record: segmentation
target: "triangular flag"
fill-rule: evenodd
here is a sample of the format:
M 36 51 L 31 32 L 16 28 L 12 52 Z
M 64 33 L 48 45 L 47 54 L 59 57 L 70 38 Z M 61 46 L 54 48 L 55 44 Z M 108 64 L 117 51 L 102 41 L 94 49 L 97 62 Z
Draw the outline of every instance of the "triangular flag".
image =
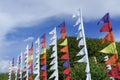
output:
M 48 33 L 50 34 L 56 34 L 56 27 L 50 32 Z
M 78 46 L 79 47 L 83 45 L 84 45 L 84 41 L 83 38 L 79 41 Z
M 87 56 L 86 55 L 81 59 L 76 62 L 87 62 Z
M 66 46 L 67 44 L 67 38 L 60 44 L 58 45 L 62 46 Z
M 59 51 L 62 52 L 68 53 L 68 46 L 66 46 Z
M 57 64 L 55 64 L 51 66 L 50 69 L 51 70 L 55 70 L 57 68 Z
M 109 71 L 108 76 L 115 78 L 120 79 L 120 66 L 116 66 L 116 67 Z
M 76 56 L 80 56 L 85 54 L 85 48 L 83 47 L 78 53 Z
M 109 13 L 106 13 L 102 18 L 103 19 L 99 19 L 101 20 L 96 24 L 104 23 L 108 23 L 110 20 Z
M 29 56 L 29 61 L 32 60 L 33 60 L 33 55 Z
M 43 65 L 41 68 L 41 70 L 46 70 L 46 65 Z
M 33 64 L 33 60 L 31 60 L 27 63 L 29 64 Z
M 114 39 L 113 32 L 109 32 L 102 41 L 101 43 L 104 44 L 102 43 L 109 42 L 114 42 L 115 40 Z
M 66 68 L 63 72 L 63 74 L 67 74 L 66 75 L 70 74 L 70 67 Z
M 66 53 L 60 57 L 62 58 L 60 59 L 67 60 L 69 59 L 69 54 L 67 53 Z
M 91 74 L 89 73 L 85 75 L 87 76 L 86 80 L 91 80 Z
M 63 33 L 61 39 L 65 39 L 66 37 L 66 33 Z
M 104 53 L 113 54 L 117 53 L 115 42 L 112 42 L 112 43 L 100 51 L 100 52 Z
M 69 75 L 63 80 L 71 80 L 71 76 Z
M 112 27 L 111 22 L 109 22 L 105 24 L 100 30 L 100 32 L 111 32 L 112 31 Z
M 57 74 L 57 70 L 56 72 L 55 70 L 49 78 L 50 79 L 57 76 L 58 72 Z
M 53 51 L 56 51 L 57 47 L 56 49 L 56 46 L 53 46 Z
M 90 68 L 88 63 L 87 63 L 85 72 L 88 73 L 90 72 Z
M 56 40 L 55 39 L 53 40 L 52 41 L 49 45 L 55 45 L 56 44 Z
M 56 57 L 57 52 L 56 54 L 55 50 L 51 55 L 50 58 L 52 58 Z
M 82 33 L 82 29 L 81 32 L 80 30 L 77 37 L 77 41 L 78 40 L 83 37 Z
M 66 68 L 70 66 L 70 61 L 68 60 L 63 63 L 63 67 L 67 67 Z
M 118 54 L 114 54 L 113 56 L 108 59 L 105 63 L 107 65 L 111 65 L 116 66 L 116 65 L 118 62 Z
M 50 65 L 52 65 L 56 63 L 56 57 L 51 61 Z
M 80 18 L 78 18 L 78 20 L 76 22 L 74 26 L 76 26 L 80 24 L 81 22 Z
M 46 63 L 46 59 L 43 59 L 42 63 L 41 61 L 41 65 L 45 65 Z
M 46 53 L 42 55 L 41 59 L 46 59 Z
M 52 40 L 56 39 L 56 35 L 54 35 L 49 39 Z
M 46 72 L 48 72 L 46 70 L 44 71 L 39 75 L 42 76 L 46 76 Z
M 60 32 L 61 33 L 66 33 L 66 27 L 65 26 L 63 27 L 62 28 Z

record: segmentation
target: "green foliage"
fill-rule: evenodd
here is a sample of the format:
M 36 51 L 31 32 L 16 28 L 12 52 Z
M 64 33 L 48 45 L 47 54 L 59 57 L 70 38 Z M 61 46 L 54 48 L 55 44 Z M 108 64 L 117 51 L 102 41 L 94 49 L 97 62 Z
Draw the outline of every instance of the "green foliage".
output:
M 108 76 L 107 77 L 107 72 L 104 62 L 104 56 L 108 55 L 109 57 L 112 56 L 112 55 L 100 53 L 99 51 L 108 45 L 110 43 L 103 44 L 99 43 L 101 42 L 101 39 L 94 39 L 89 38 L 85 39 L 87 40 L 87 46 L 89 58 L 90 64 L 91 74 L 92 80 L 110 80 Z M 74 62 L 82 58 L 82 56 L 78 57 L 76 57 L 76 54 L 81 50 L 83 46 L 82 45 L 79 49 L 78 46 L 79 39 L 78 42 L 75 37 L 69 37 L 68 39 L 68 43 L 70 58 L 71 71 L 72 75 L 72 80 L 86 80 L 86 72 L 85 74 L 86 63 L 78 63 Z M 64 61 L 59 58 L 65 53 L 61 53 L 60 50 L 61 48 L 63 48 L 58 45 L 58 53 L 59 69 L 59 80 L 64 80 L 62 79 L 66 76 L 62 74 L 62 73 L 64 69 L 62 66 L 62 65 Z M 52 59 L 51 60 L 50 56 L 52 53 L 52 47 L 54 46 L 50 46 L 49 50 L 48 48 L 47 51 L 47 71 L 48 69 L 47 73 L 48 73 L 47 75 L 48 77 L 54 72 L 49 70 L 50 66 L 51 66 L 53 65 L 49 65 Z M 0 80 L 7 80 L 7 76 L 8 78 L 7 74 L 0 74 Z M 120 43 L 118 42 L 116 42 L 117 49 L 118 51 L 119 56 L 120 54 Z M 97 65 L 95 62 L 93 56 L 96 56 L 97 60 Z M 61 43 L 62 41 L 63 40 L 58 40 L 58 44 Z M 49 79 L 52 80 L 54 79 Z M 35 78 L 35 75 L 34 76 Z

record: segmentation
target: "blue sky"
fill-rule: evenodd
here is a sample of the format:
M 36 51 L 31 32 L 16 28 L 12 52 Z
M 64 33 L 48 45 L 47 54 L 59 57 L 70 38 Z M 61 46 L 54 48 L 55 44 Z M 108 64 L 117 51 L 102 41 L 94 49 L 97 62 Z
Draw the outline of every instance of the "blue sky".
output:
M 17 59 L 17 57 L 20 53 L 20 51 L 24 52 L 27 43 L 28 44 L 30 45 L 32 41 L 34 41 L 44 33 L 46 33 L 48 40 L 50 37 L 48 34 L 53 28 L 58 26 L 61 22 L 65 21 L 66 23 L 67 31 L 67 35 L 70 36 L 76 36 L 75 33 L 77 30 L 77 28 L 72 26 L 75 24 L 76 19 L 72 19 L 72 14 L 74 14 L 77 10 L 78 8 L 82 8 L 83 12 L 84 25 L 86 37 L 97 38 L 102 38 L 104 37 L 106 33 L 100 33 L 99 30 L 102 26 L 103 25 L 97 25 L 98 20 L 106 13 L 109 12 L 110 14 L 111 19 L 115 36 L 115 40 L 118 41 L 120 41 L 120 10 L 119 11 L 120 4 L 119 6 L 120 1 L 118 0 L 114 1 L 106 0 L 107 1 L 101 0 L 98 1 L 94 0 L 90 0 L 92 1 L 86 0 L 59 0 L 61 1 L 52 0 L 49 2 L 45 0 L 44 1 L 38 0 L 17 0 L 19 1 L 13 0 L 9 1 L 5 0 L 0 0 L 0 31 L 1 29 L 0 36 L 0 61 L 2 64 L 3 65 L 0 64 L 0 72 L 7 72 L 8 70 L 9 61 L 14 57 Z M 56 34 L 60 35 L 59 32 L 59 28 L 57 29 L 58 33 Z

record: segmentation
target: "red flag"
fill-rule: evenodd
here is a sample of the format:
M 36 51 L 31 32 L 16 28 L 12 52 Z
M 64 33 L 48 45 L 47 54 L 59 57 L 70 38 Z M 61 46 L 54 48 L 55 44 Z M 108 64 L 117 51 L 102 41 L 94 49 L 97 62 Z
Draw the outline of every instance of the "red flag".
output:
M 33 70 L 33 65 L 32 63 L 29 67 L 30 70 Z
M 70 74 L 70 67 L 66 68 L 63 72 L 63 74 L 67 74 L 66 75 Z
M 43 38 L 41 42 L 42 44 L 45 43 L 46 43 L 46 38 Z
M 46 53 L 42 55 L 41 59 L 46 59 Z
M 113 32 L 109 32 L 102 41 L 101 43 L 104 44 L 102 43 L 109 42 L 114 42 L 115 40 L 114 39 Z
M 45 65 L 46 63 L 46 59 L 43 59 L 41 63 L 41 65 Z
M 120 65 L 117 66 L 108 72 L 108 76 L 115 78 L 120 79 Z
M 42 76 L 46 76 L 46 70 L 44 71 L 40 74 L 41 78 Z
M 112 27 L 111 22 L 107 22 L 109 23 L 105 23 L 105 24 L 100 30 L 100 32 L 111 32 L 112 31 Z
M 43 43 L 42 46 L 42 48 L 46 48 L 46 43 Z
M 118 62 L 118 54 L 114 54 L 113 56 L 108 59 L 105 63 L 107 65 L 111 65 L 116 66 Z
M 30 75 L 29 78 L 29 80 L 34 80 L 33 77 L 33 75 Z
M 63 80 L 71 80 L 71 75 L 69 75 Z
M 66 26 L 62 27 L 62 28 L 60 32 L 61 33 L 66 33 Z
M 60 59 L 68 60 L 69 59 L 69 55 L 70 54 L 66 53 L 60 57 L 62 58 Z
M 43 80 L 47 80 L 47 79 L 46 75 L 43 79 Z

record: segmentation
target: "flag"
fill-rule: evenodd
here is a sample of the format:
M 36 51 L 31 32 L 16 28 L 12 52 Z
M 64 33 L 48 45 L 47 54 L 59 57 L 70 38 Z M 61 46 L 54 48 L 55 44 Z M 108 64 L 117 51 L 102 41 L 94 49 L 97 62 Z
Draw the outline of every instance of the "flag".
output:
M 55 70 L 49 78 L 50 79 L 54 77 L 57 77 L 58 72 L 56 71 Z M 56 80 L 56 79 L 55 78 L 55 80 Z
M 85 48 L 83 47 L 78 53 L 76 56 L 80 56 L 85 54 Z
M 46 38 L 43 38 L 41 42 L 43 44 L 47 43 L 46 42 Z
M 71 80 L 71 76 L 69 75 L 63 80 Z
M 46 70 L 46 65 L 43 65 L 41 68 L 41 70 Z
M 107 61 L 109 59 L 108 56 L 105 56 L 104 59 L 104 61 Z
M 45 65 L 46 63 L 46 59 L 43 59 L 41 63 L 41 65 Z
M 55 38 L 54 38 L 49 45 L 55 45 L 56 43 L 56 42 Z
M 46 72 L 48 72 L 46 70 L 44 71 L 39 75 L 42 76 L 46 76 Z
M 120 65 L 118 66 L 117 66 L 108 72 L 108 76 L 115 78 L 120 79 Z
M 115 40 L 114 39 L 113 32 L 109 32 L 102 41 L 101 43 L 104 44 L 102 43 L 109 42 L 114 42 Z
M 56 70 L 57 66 L 57 64 L 55 64 L 51 66 L 50 69 L 51 70 Z
M 99 19 L 101 20 L 96 24 L 104 23 L 108 23 L 110 20 L 109 13 L 106 13 L 102 18 L 103 19 Z
M 60 44 L 58 45 L 62 46 L 66 46 L 68 43 L 67 42 L 67 38 Z
M 42 55 L 41 59 L 46 59 L 46 53 Z
M 63 64 L 63 67 L 67 67 L 66 68 L 70 66 L 70 63 L 68 59 L 67 62 L 66 60 Z
M 80 17 L 76 22 L 74 26 L 76 26 L 80 24 L 81 22 Z
M 116 65 L 118 62 L 118 54 L 114 54 L 113 56 L 108 59 L 105 63 L 107 65 L 111 65 L 116 66 Z
M 83 45 L 84 45 L 84 41 L 83 38 L 79 41 L 78 46 L 79 47 Z
M 33 41 L 31 46 L 32 47 L 28 50 L 33 51 Z
M 60 57 L 62 58 L 60 59 L 68 60 L 69 59 L 69 55 L 70 54 L 66 53 Z
M 91 80 L 91 74 L 89 73 L 85 75 L 87 76 L 86 80 Z
M 52 58 L 56 57 L 57 52 L 56 54 L 55 50 L 51 55 L 50 58 Z
M 87 62 L 87 56 L 86 55 L 81 59 L 76 62 Z
M 82 30 L 80 30 L 78 34 L 77 39 L 78 40 L 83 37 L 82 32 Z
M 51 65 L 55 64 L 57 59 L 56 60 L 56 56 L 51 62 L 50 65 Z
M 68 53 L 68 46 L 66 46 L 59 51 L 62 52 Z
M 111 32 L 112 30 L 112 26 L 111 22 L 107 22 L 109 23 L 105 23 L 105 25 L 103 25 L 103 26 L 100 30 L 100 32 Z
M 70 74 L 70 67 L 66 68 L 63 72 L 63 74 L 67 74 L 66 75 Z
M 56 34 L 56 27 L 51 31 L 50 30 L 49 34 Z
M 64 26 L 63 28 L 62 26 L 60 33 L 66 33 L 66 26 Z
M 66 33 L 63 33 L 61 39 L 65 39 L 66 37 Z
M 63 21 L 58 27 L 62 28 L 63 27 L 65 26 L 65 21 Z
M 106 47 L 99 52 L 105 53 L 112 54 L 118 53 L 117 52 L 115 42 L 113 42 Z

